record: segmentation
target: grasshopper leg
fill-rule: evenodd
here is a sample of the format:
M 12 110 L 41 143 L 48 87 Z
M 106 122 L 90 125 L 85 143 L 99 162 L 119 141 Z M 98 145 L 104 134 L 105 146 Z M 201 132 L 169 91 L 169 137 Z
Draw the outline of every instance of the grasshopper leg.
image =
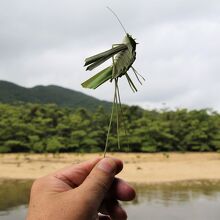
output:
M 119 99 L 117 90 L 118 88 L 118 78 L 115 78 L 115 101 L 116 109 L 117 125 L 117 135 L 118 145 L 118 149 L 120 149 L 120 143 L 119 128 L 119 112 L 118 107 Z M 115 74 L 115 58 L 116 57 L 112 56 L 113 66 L 112 75 L 112 79 L 114 78 Z M 117 44 L 113 44 L 112 47 L 113 49 L 113 47 L 119 45 Z

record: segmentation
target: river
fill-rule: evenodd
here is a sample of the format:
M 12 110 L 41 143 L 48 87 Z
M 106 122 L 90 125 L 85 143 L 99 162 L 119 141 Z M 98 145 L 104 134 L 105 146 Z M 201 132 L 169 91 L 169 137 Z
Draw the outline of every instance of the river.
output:
M 135 185 L 137 192 L 137 198 L 133 202 L 125 203 L 123 205 L 127 211 L 129 218 L 127 219 L 135 220 L 133 219 L 144 220 L 185 220 L 220 220 L 220 183 L 211 181 L 198 181 L 196 182 L 172 183 L 166 184 L 144 185 Z M 24 220 L 27 210 L 27 206 L 31 184 L 31 181 L 18 181 L 7 180 L 3 181 L 0 181 L 0 220 Z

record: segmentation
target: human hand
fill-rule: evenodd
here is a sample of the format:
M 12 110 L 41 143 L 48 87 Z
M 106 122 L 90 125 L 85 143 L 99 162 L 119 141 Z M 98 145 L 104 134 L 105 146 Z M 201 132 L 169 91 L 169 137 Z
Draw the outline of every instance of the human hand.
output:
M 31 191 L 31 193 L 28 214 L 26 220 L 75 220 L 121 220 L 127 219 L 127 215 L 118 202 L 118 200 L 127 201 L 134 199 L 135 195 L 135 190 L 122 180 L 114 177 L 122 170 L 123 165 L 120 160 L 112 158 L 107 158 L 101 159 L 97 158 L 97 159 L 70 166 L 47 176 L 40 178 L 34 182 Z M 99 212 L 105 215 L 98 214 Z

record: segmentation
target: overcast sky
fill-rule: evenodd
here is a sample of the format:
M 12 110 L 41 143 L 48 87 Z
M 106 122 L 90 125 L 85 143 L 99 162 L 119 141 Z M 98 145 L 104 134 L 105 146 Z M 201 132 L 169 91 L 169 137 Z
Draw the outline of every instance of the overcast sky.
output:
M 98 98 L 111 101 L 113 94 L 113 84 L 107 83 L 95 90 L 82 89 L 81 83 L 106 66 L 109 62 L 96 70 L 86 72 L 83 66 L 85 58 L 110 48 L 112 44 L 121 42 L 124 32 L 113 15 L 105 7 L 109 6 L 117 13 L 129 34 L 136 38 L 139 43 L 137 47 L 137 59 L 133 66 L 148 80 L 142 86 L 136 83 L 139 90 L 136 94 L 132 93 L 125 78 L 120 78 L 121 96 L 123 102 L 129 104 L 137 104 L 145 108 L 160 108 L 165 105 L 171 108 L 212 108 L 219 111 L 220 105 L 220 0 L 141 0 L 132 1 L 120 0 L 96 0 L 88 1 L 82 0 L 78 1 L 70 0 L 0 0 L 0 80 L 8 80 L 23 86 L 30 87 L 41 84 L 45 85 L 54 84 L 80 91 Z M 133 74 L 130 70 L 130 74 L 134 80 Z

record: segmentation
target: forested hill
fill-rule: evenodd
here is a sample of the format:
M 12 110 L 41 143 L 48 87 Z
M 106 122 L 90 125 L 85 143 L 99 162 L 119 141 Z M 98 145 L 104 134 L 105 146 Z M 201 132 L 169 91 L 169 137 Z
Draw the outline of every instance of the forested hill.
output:
M 35 103 L 48 104 L 52 103 L 56 104 L 61 107 L 63 106 L 68 107 L 76 108 L 81 107 L 85 108 L 89 110 L 95 110 L 99 106 L 103 106 L 104 109 L 108 111 L 111 107 L 111 103 L 109 102 L 99 100 L 95 98 L 73 90 L 68 89 L 54 85 L 44 86 L 36 86 L 32 88 L 26 88 L 15 84 L 10 82 L 0 80 L 0 102 L 10 104 L 18 102 L 31 103 Z

